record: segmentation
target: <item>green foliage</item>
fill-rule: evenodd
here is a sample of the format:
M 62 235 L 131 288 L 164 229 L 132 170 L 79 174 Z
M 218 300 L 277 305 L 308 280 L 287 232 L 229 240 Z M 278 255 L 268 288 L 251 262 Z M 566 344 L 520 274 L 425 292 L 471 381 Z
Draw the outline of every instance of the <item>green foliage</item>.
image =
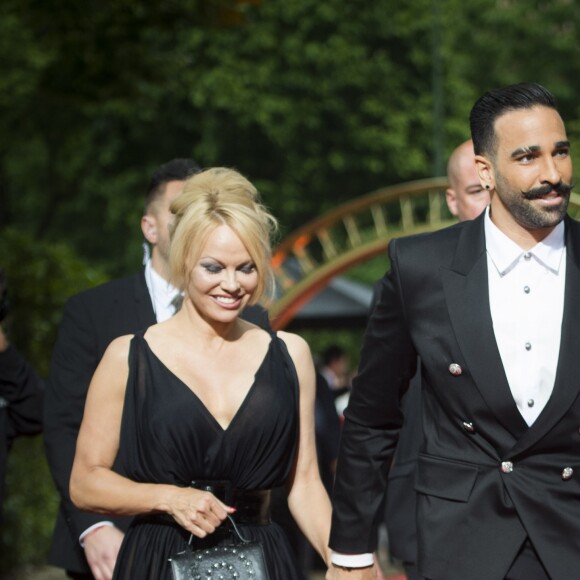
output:
M 26 564 L 45 564 L 58 508 L 58 499 L 44 454 L 44 448 L 42 436 L 32 438 L 28 437 L 18 438 L 11 449 L 7 468 L 6 485 L 6 495 L 3 508 L 4 520 L 0 530 L 0 578 L 3 574 Z
M 580 25 L 580 14 L 569 0 L 527 0 L 523 1 L 503 0 L 473 0 L 469 2 L 458 0 L 446 0 L 439 3 L 442 7 L 442 50 L 444 64 L 447 141 L 450 146 L 468 136 L 467 120 L 470 108 L 476 99 L 488 89 L 507 84 L 528 81 L 540 82 L 556 94 L 572 143 L 577 144 L 580 136 L 577 125 L 580 111 L 577 95 L 580 69 L 580 47 L 577 41 Z
M 66 240 L 95 262 L 109 261 L 112 270 L 121 270 L 139 263 L 140 239 L 138 224 L 148 177 L 154 167 L 172 157 L 191 155 L 192 127 L 183 116 L 185 95 L 179 81 L 187 64 L 186 55 L 175 54 L 175 39 L 193 24 L 207 22 L 199 2 L 189 1 L 155 3 L 124 0 L 97 2 L 7 0 L 0 5 L 0 59 L 3 63 L 3 74 L 0 80 L 0 225 L 14 224 L 46 240 Z M 117 252 L 122 245 L 127 251 Z
M 47 244 L 15 230 L 2 230 L 0 234 L 0 264 L 7 274 L 10 309 L 7 323 L 9 339 L 29 360 L 40 376 L 46 376 L 63 304 L 70 295 L 104 281 L 104 274 L 96 268 L 89 268 L 64 245 Z M 4 522 L 0 530 L 0 574 L 18 565 L 45 562 L 50 538 L 56 515 L 58 501 L 45 458 L 42 437 L 17 439 L 10 453 L 6 478 L 7 490 L 4 505 Z
M 88 266 L 73 253 L 70 248 L 63 244 L 48 244 L 34 239 L 28 235 L 12 229 L 0 230 L 0 266 L 4 268 L 7 276 L 10 311 L 7 323 L 11 342 L 24 354 L 42 376 L 47 374 L 51 350 L 56 338 L 57 328 L 66 299 L 76 293 L 105 281 L 105 276 L 100 269 Z
M 372 286 L 383 277 L 389 267 L 389 261 L 386 251 L 385 254 L 373 258 L 362 264 L 355 266 L 348 271 L 348 276 L 354 280 L 367 285 Z
M 0 59 L 4 65 L 0 84 L 0 224 L 14 224 L 45 240 L 65 240 L 94 263 L 104 263 L 112 274 L 134 269 L 139 262 L 141 236 L 138 225 L 145 186 L 153 167 L 175 156 L 193 156 L 203 165 L 233 165 L 254 180 L 286 231 L 346 200 L 382 186 L 432 175 L 435 163 L 469 135 L 467 117 L 473 101 L 488 88 L 522 80 L 540 80 L 558 95 L 574 143 L 578 140 L 580 111 L 576 97 L 580 68 L 577 39 L 580 16 L 569 0 L 472 0 L 432 0 L 356 2 L 304 0 L 190 0 L 155 3 L 138 0 L 98 2 L 6 0 L 0 4 Z
M 415 18 L 405 18 L 406 10 L 373 3 L 364 6 L 332 0 L 322 3 L 312 0 L 296 2 L 264 2 L 250 11 L 247 26 L 212 32 L 211 37 L 200 34 L 194 39 L 193 51 L 204 55 L 202 76 L 193 69 L 190 82 L 192 102 L 203 111 L 202 139 L 195 150 L 200 157 L 215 162 L 235 165 L 257 181 L 269 204 L 287 227 L 293 227 L 336 204 L 382 185 L 428 174 L 429 162 L 430 110 L 428 38 L 429 21 L 419 6 Z
M 305 329 L 297 332 L 308 342 L 310 347 L 315 361 L 317 362 L 325 349 L 332 345 L 337 345 L 343 348 L 348 354 L 350 371 L 354 372 L 358 368 L 360 349 L 364 332 L 364 328 L 358 329 L 343 330 L 331 329 L 326 330 L 318 329 Z

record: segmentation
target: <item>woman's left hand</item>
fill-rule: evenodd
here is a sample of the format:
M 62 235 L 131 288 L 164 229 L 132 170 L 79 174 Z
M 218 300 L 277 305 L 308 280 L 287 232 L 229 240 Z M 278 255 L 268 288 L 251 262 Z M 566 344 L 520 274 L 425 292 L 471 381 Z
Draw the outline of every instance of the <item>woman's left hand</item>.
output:
M 212 493 L 192 488 L 177 488 L 169 502 L 168 513 L 175 519 L 178 524 L 197 537 L 203 538 L 215 531 L 218 526 L 226 519 L 227 515 L 235 512 L 235 508 L 229 507 L 215 497 Z

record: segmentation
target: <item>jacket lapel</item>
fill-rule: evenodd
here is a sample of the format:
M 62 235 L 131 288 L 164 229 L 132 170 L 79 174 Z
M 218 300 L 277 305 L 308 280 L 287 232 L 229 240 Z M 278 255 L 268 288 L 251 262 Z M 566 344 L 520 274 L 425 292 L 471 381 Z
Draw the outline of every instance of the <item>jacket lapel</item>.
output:
M 450 269 L 443 269 L 441 273 L 443 286 L 451 323 L 458 343 L 464 357 L 466 366 L 483 398 L 505 429 L 518 439 L 527 431 L 528 427 L 517 408 L 508 383 L 496 343 L 490 311 L 487 266 L 487 256 L 485 248 L 484 214 L 472 222 L 466 223 L 461 232 L 453 262 Z
M 580 294 L 580 223 L 566 217 L 566 272 L 564 306 L 559 357 L 554 387 L 551 397 L 539 416 L 526 433 L 518 442 L 510 452 L 511 457 L 531 446 L 547 433 L 561 418 L 568 410 L 580 393 L 580 334 L 578 327 L 580 320 L 580 302 L 578 298 Z

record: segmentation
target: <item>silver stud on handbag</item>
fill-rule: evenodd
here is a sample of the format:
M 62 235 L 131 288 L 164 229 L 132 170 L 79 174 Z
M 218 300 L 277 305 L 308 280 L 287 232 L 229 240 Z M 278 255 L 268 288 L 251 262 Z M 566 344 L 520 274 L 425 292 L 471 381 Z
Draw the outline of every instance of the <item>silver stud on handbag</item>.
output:
M 261 543 L 250 541 L 242 536 L 233 519 L 228 515 L 234 532 L 240 540 L 241 544 L 230 544 L 218 546 L 209 549 L 191 550 L 190 546 L 193 538 L 191 535 L 187 549 L 176 554 L 169 559 L 171 566 L 174 580 L 269 580 L 263 549 Z

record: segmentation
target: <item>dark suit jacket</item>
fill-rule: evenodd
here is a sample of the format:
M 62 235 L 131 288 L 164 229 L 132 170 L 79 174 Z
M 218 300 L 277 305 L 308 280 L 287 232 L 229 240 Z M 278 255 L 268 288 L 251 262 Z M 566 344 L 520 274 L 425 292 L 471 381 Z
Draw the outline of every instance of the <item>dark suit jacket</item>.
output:
M 551 578 L 574 580 L 580 568 L 578 540 L 580 533 L 580 339 L 580 223 L 566 218 L 567 269 L 560 355 L 552 397 L 536 421 L 529 429 L 514 403 L 495 340 L 489 305 L 486 250 L 483 217 L 434 233 L 394 241 L 390 243 L 391 271 L 383 278 L 379 302 L 371 317 L 365 337 L 359 376 L 355 381 L 345 422 L 335 490 L 331 547 L 337 551 L 355 553 L 371 551 L 375 548 L 375 524 L 402 418 L 400 399 L 415 371 L 417 356 L 421 359 L 424 439 L 418 463 L 415 489 L 418 493 L 418 561 L 420 574 L 434 580 L 502 580 L 523 542 L 529 537 Z M 449 373 L 449 364 L 458 363 L 462 369 L 460 376 Z M 565 466 L 575 470 L 571 479 L 561 477 Z M 513 462 L 512 472 L 502 472 L 502 462 Z
M 61 499 L 60 508 L 55 527 L 49 559 L 50 564 L 76 573 L 90 573 L 83 551 L 79 544 L 79 535 L 90 526 L 106 519 L 112 521 L 124 531 L 128 526 L 131 518 L 113 518 L 91 513 L 82 512 L 74 507 L 69 497 L 69 484 L 78 433 L 82 419 L 87 392 L 93 374 L 109 343 L 117 337 L 135 332 L 156 323 L 154 311 L 143 272 L 126 278 L 112 281 L 93 289 L 81 293 L 69 299 L 65 307 L 57 341 L 54 348 L 47 386 L 44 417 L 45 423 L 45 439 L 48 462 Z M 246 308 L 242 317 L 263 327 L 268 325 L 267 312 L 256 306 Z
M 5 471 L 8 452 L 14 438 L 21 435 L 33 435 L 41 432 L 42 426 L 42 402 L 44 386 L 42 381 L 24 358 L 13 346 L 9 346 L 5 351 L 0 353 L 0 518 L 1 514 Z
M 326 490 L 330 492 L 333 484 L 335 463 L 337 459 L 341 430 L 341 423 L 335 406 L 333 394 L 324 376 L 316 369 L 315 423 L 315 433 L 318 462 L 321 479 Z
M 416 493 L 414 489 L 417 461 L 422 443 L 423 433 L 421 422 L 421 382 L 420 371 L 411 380 L 409 388 L 402 401 L 402 409 L 404 418 L 392 464 L 389 470 L 387 486 L 385 517 L 388 534 L 389 555 L 404 562 L 415 563 L 417 558 Z
M 126 529 L 130 520 L 82 512 L 75 508 L 69 497 L 69 482 L 75 451 L 77 437 L 82 419 L 86 397 L 91 378 L 104 352 L 111 341 L 119 336 L 132 333 L 156 323 L 155 316 L 143 273 L 139 273 L 127 278 L 115 280 L 72 297 L 66 303 L 52 359 L 47 385 L 44 419 L 45 423 L 45 440 L 48 462 L 61 499 L 60 508 L 55 527 L 49 559 L 50 564 L 76 573 L 90 573 L 83 550 L 79 544 L 79 535 L 90 526 L 105 519 L 110 519 L 122 529 Z

